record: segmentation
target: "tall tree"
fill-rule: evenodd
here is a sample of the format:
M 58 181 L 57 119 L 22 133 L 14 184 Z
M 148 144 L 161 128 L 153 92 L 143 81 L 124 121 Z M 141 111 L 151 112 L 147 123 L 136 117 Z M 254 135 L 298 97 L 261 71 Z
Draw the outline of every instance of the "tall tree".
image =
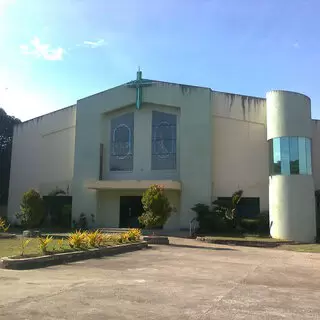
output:
M 13 116 L 9 116 L 4 110 L 5 109 L 0 108 L 0 204 L 7 204 L 8 199 L 9 183 L 10 176 L 11 156 L 12 147 L 13 129 L 15 124 L 21 123 L 21 121 Z

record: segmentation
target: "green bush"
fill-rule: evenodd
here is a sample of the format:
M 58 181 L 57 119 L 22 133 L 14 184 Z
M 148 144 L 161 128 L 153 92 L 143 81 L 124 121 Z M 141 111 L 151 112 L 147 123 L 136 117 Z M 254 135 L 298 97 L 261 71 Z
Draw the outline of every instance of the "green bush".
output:
M 243 231 L 251 233 L 258 233 L 259 225 L 259 220 L 257 219 L 241 219 L 240 222 L 240 226 L 243 230 Z
M 138 218 L 140 223 L 145 227 L 150 228 L 160 227 L 164 225 L 170 216 L 172 212 L 172 208 L 167 197 L 164 192 L 164 188 L 159 185 L 152 185 L 144 192 L 142 198 L 142 202 L 144 213 Z
M 269 212 L 267 211 L 262 211 L 258 216 L 258 222 L 259 220 L 258 228 L 258 232 L 262 234 L 270 234 L 270 227 L 269 216 Z
M 199 224 L 199 231 L 204 233 L 209 232 L 217 232 L 221 233 L 230 232 L 233 228 L 232 221 L 226 218 L 224 208 L 219 207 L 215 205 L 211 207 L 205 204 L 198 203 L 191 209 L 197 214 L 196 218 Z
M 241 219 L 240 222 L 240 227 L 244 230 L 242 231 L 247 232 L 261 234 L 269 234 L 269 214 L 266 210 L 266 212 L 262 212 L 258 214 L 255 218 L 249 219 Z
M 38 227 L 44 219 L 45 212 L 45 208 L 43 200 L 40 195 L 36 190 L 32 189 L 24 193 L 20 205 L 20 212 L 15 215 L 20 221 L 20 222 L 23 227 L 32 228 Z

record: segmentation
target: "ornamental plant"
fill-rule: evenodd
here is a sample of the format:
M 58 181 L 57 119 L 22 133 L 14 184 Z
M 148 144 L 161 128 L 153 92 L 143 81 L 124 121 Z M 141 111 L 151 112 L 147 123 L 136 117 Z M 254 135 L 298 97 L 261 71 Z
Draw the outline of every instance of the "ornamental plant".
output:
M 140 240 L 141 234 L 141 230 L 139 229 L 129 229 L 129 231 L 127 231 L 128 236 L 128 240 L 131 241 L 136 241 Z
M 165 194 L 163 185 L 154 184 L 149 187 L 143 194 L 142 198 L 142 202 L 144 213 L 138 218 L 140 223 L 147 228 L 151 228 L 160 227 L 164 225 L 170 217 L 173 210 L 166 195 Z
M 45 208 L 43 200 L 38 192 L 34 189 L 30 189 L 30 190 L 24 193 L 20 205 L 20 212 L 15 215 L 20 221 L 23 227 L 32 228 L 36 227 L 40 225 L 44 217 L 45 212 Z
M 85 232 L 77 231 L 69 235 L 68 239 L 68 243 L 71 248 L 76 249 L 82 249 L 87 247 L 87 233 Z
M 2 230 L 3 232 L 7 232 L 10 226 L 11 225 L 7 224 L 6 220 L 4 218 L 0 217 L 0 231 Z
M 31 241 L 33 239 L 28 239 L 27 237 L 27 239 L 23 237 L 21 237 L 20 244 L 21 256 L 24 256 L 25 252 L 25 250 L 28 245 Z
M 97 230 L 93 232 L 87 232 L 86 235 L 87 245 L 91 247 L 97 247 L 101 246 L 101 245 L 103 241 L 102 233 L 98 230 Z
M 40 237 L 39 238 L 39 247 L 41 251 L 43 254 L 47 254 L 48 252 L 48 245 L 53 241 L 53 237 L 51 236 L 47 236 L 46 238 Z

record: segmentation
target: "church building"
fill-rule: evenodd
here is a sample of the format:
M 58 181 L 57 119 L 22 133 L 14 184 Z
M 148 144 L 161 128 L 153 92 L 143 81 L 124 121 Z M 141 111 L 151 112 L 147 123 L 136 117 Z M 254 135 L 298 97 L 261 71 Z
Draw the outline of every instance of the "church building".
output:
M 141 211 L 141 194 L 152 184 L 160 184 L 164 186 L 170 201 L 177 210 L 163 228 L 174 230 L 187 229 L 195 213 L 190 209 L 197 203 L 209 204 L 219 197 L 231 197 L 232 193 L 241 189 L 249 210 L 255 213 L 266 210 L 270 211 L 270 227 L 272 237 L 302 241 L 314 241 L 316 234 L 315 189 L 320 189 L 320 122 L 311 118 L 311 100 L 303 94 L 279 90 L 270 91 L 262 98 L 215 91 L 209 88 L 143 79 L 140 70 L 135 80 L 79 100 L 74 105 L 19 124 L 14 129 L 8 212 L 9 219 L 15 219 L 23 193 L 31 188 L 35 188 L 44 196 L 55 190 L 63 189 L 72 200 L 72 220 L 78 220 L 82 212 L 88 217 L 93 216 L 95 227 L 135 227 L 139 224 L 137 218 Z

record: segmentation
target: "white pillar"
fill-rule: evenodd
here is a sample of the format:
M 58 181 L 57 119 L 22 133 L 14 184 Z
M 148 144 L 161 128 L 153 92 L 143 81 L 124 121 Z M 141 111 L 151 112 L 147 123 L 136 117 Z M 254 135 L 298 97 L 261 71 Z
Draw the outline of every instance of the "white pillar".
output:
M 316 220 L 315 207 L 314 184 L 311 165 L 311 150 L 310 140 L 312 136 L 311 102 L 309 97 L 298 93 L 276 90 L 267 93 L 267 138 L 271 147 L 273 142 L 274 153 L 270 147 L 269 201 L 270 223 L 270 234 L 274 238 L 306 242 L 314 242 L 316 235 Z M 299 153 L 299 166 L 294 168 L 294 164 L 290 162 L 293 153 L 295 154 Z M 279 162 L 281 167 L 271 166 L 276 157 Z M 293 144 L 297 142 L 296 138 L 300 136 L 298 149 Z M 309 147 L 304 148 L 303 140 Z M 271 157 L 275 153 L 275 158 Z M 289 148 L 285 147 L 287 144 Z

